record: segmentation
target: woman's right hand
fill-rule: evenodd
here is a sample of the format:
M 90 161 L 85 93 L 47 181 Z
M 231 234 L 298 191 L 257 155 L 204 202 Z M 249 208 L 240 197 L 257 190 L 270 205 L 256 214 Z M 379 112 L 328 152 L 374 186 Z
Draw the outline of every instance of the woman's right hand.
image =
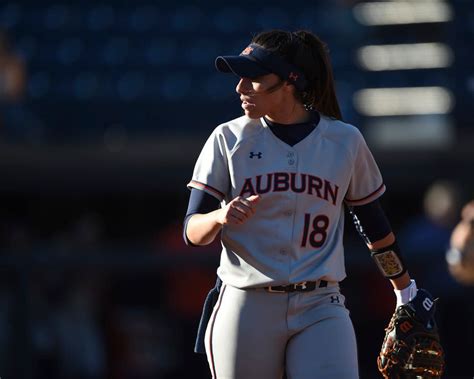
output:
M 224 207 L 220 209 L 217 214 L 217 222 L 221 225 L 240 225 L 244 223 L 255 214 L 257 205 L 260 200 L 260 195 L 253 195 L 247 198 L 239 196 L 235 198 Z

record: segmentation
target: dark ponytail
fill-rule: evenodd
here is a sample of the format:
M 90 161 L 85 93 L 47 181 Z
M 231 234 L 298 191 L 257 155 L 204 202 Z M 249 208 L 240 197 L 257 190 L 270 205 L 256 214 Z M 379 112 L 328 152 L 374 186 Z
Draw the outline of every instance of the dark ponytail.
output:
M 293 64 L 303 72 L 308 82 L 307 88 L 303 91 L 297 91 L 296 94 L 300 101 L 308 107 L 312 107 L 324 115 L 336 119 L 342 120 L 342 116 L 336 95 L 333 73 L 329 57 L 329 51 L 326 44 L 315 35 L 308 31 L 289 32 L 280 30 L 273 30 L 260 33 L 253 38 L 252 42 L 280 55 L 288 62 Z

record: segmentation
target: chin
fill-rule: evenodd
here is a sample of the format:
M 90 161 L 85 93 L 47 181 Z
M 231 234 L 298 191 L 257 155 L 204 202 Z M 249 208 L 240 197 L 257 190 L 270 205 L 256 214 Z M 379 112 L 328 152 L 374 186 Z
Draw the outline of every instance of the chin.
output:
M 264 114 L 262 114 L 259 112 L 245 110 L 244 113 L 245 115 L 251 119 L 258 119 L 264 116 Z

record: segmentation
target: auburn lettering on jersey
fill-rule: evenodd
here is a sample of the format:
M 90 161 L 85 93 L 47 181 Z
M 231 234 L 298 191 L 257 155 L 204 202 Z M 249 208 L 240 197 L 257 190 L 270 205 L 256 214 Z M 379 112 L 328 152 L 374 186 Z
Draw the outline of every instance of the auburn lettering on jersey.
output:
M 297 193 L 305 193 L 309 195 L 314 195 L 319 198 L 330 202 L 335 206 L 339 190 L 339 186 L 325 179 L 310 174 L 298 173 L 277 172 L 275 173 L 269 173 L 265 175 L 258 175 L 255 177 L 246 178 L 240 192 L 240 196 L 249 196 L 259 194 L 264 194 L 270 192 L 280 192 L 291 191 Z

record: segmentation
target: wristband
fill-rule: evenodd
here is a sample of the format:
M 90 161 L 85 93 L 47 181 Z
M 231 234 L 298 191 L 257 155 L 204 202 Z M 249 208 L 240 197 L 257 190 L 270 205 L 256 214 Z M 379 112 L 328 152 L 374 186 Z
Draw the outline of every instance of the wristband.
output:
M 371 255 L 378 267 L 381 272 L 386 278 L 391 279 L 395 279 L 403 275 L 407 271 L 405 266 L 398 246 L 396 242 L 391 245 L 387 247 L 380 249 L 375 249 L 371 250 Z
M 401 305 L 403 305 L 411 301 L 416 295 L 418 290 L 417 287 L 415 280 L 411 279 L 410 284 L 409 286 L 401 290 L 394 289 L 397 301 L 396 307 L 398 308 Z

